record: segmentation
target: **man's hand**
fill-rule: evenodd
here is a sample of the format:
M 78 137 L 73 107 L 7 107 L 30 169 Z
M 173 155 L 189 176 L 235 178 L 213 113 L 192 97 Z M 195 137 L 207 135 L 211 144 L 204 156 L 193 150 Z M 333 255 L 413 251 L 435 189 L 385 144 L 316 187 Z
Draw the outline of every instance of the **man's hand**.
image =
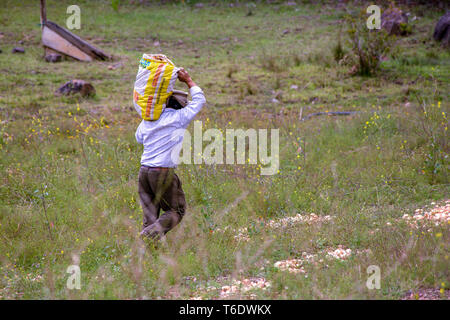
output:
M 178 72 L 178 78 L 181 82 L 185 82 L 188 86 L 190 88 L 194 86 L 196 86 L 195 82 L 193 81 L 188 73 L 184 68 L 180 68 L 180 69 Z

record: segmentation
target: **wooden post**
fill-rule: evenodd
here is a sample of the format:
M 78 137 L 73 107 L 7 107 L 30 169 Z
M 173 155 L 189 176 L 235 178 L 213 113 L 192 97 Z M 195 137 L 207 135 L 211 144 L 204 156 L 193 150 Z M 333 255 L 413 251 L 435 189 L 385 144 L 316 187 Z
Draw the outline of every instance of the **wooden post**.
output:
M 46 22 L 46 5 L 45 0 L 40 0 L 40 17 L 41 29 L 44 30 L 44 26 Z M 49 54 L 48 48 L 44 46 L 44 56 L 46 56 L 48 52 Z
M 42 43 L 45 49 L 45 53 L 52 53 L 56 52 L 62 54 L 70 56 L 78 60 L 85 61 L 91 61 L 95 59 L 105 60 L 110 59 L 110 56 L 94 46 L 85 41 L 81 38 L 67 30 L 50 21 L 47 21 L 46 14 L 46 4 L 45 0 L 40 0 L 40 10 L 42 33 Z
M 41 22 L 41 26 L 43 29 L 45 22 L 46 24 L 47 19 L 46 18 L 46 7 L 45 0 L 40 0 L 40 12 Z

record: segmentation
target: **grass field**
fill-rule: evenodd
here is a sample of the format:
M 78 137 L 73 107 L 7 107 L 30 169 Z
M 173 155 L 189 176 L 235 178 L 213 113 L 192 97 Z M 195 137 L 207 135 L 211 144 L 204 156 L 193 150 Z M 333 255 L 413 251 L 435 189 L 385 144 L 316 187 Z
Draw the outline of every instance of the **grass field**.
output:
M 113 61 L 84 63 L 69 60 L 53 64 L 44 62 L 39 27 L 39 1 L 3 1 L 0 10 L 0 219 L 0 299 L 158 299 L 199 298 L 322 299 L 383 299 L 420 298 L 420 293 L 430 289 L 436 298 L 448 299 L 450 282 L 449 253 L 450 232 L 448 218 L 431 223 L 417 215 L 439 205 L 448 217 L 449 205 L 448 115 L 450 104 L 450 53 L 432 40 L 433 27 L 446 10 L 438 7 L 404 7 L 410 14 L 412 34 L 395 40 L 396 48 L 382 62 L 380 71 L 372 77 L 349 76 L 351 65 L 336 62 L 332 55 L 339 36 L 346 38 L 344 19 L 347 10 L 365 9 L 366 4 L 300 3 L 294 6 L 280 2 L 256 2 L 251 5 L 222 3 L 197 5 L 176 1 L 169 3 L 122 4 L 116 13 L 109 1 L 75 1 L 81 7 L 81 29 L 72 31 L 114 56 Z M 177 169 L 189 205 L 185 219 L 156 247 L 139 239 L 142 217 L 137 190 L 137 177 L 142 149 L 133 136 L 140 120 L 132 106 L 132 88 L 142 53 L 165 53 L 175 64 L 185 67 L 205 92 L 207 104 L 196 119 L 203 121 L 203 128 L 280 129 L 280 172 L 271 176 L 261 176 L 257 165 L 182 165 Z M 89 98 L 54 96 L 55 90 L 70 79 L 84 79 L 96 87 L 96 97 Z M 64 27 L 70 1 L 47 0 L 47 18 Z M 81 290 L 67 289 L 68 265 L 80 265 Z M 369 265 L 381 268 L 381 289 L 369 290 L 366 286 Z M 359 111 L 349 116 L 316 116 L 300 121 L 311 113 L 327 111 Z M 15 46 L 25 47 L 25 54 L 10 53 Z M 291 272 L 282 266 L 291 264 Z

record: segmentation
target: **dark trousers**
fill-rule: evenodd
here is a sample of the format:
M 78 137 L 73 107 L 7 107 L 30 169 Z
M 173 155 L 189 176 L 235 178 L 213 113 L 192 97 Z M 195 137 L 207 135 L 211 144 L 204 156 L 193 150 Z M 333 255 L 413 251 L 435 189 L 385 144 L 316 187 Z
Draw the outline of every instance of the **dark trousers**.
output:
M 180 180 L 172 168 L 153 168 L 142 166 L 139 173 L 139 183 L 138 190 L 143 211 L 143 228 L 141 235 L 147 236 L 151 238 L 159 239 L 163 235 L 176 226 L 182 219 L 185 213 L 186 203 Z M 160 215 L 161 208 L 164 212 Z

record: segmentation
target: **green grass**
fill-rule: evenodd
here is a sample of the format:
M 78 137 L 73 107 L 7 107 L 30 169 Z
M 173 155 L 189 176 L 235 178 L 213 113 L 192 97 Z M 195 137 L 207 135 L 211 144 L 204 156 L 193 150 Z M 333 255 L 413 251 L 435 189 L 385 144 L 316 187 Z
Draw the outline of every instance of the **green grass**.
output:
M 148 5 L 121 4 L 117 13 L 108 1 L 80 1 L 82 29 L 75 32 L 114 56 L 114 61 L 85 63 L 68 61 L 50 65 L 44 61 L 40 38 L 38 1 L 6 1 L 0 10 L 1 40 L 0 77 L 0 298 L 45 299 L 88 299 L 187 298 L 198 294 L 198 284 L 221 283 L 220 277 L 263 277 L 272 283 L 268 290 L 254 292 L 261 299 L 317 299 L 321 298 L 400 299 L 408 290 L 448 288 L 449 225 L 413 230 L 399 218 L 431 203 L 449 198 L 448 165 L 449 53 L 431 40 L 433 26 L 443 12 L 415 7 L 407 9 L 420 18 L 414 22 L 412 35 L 398 40 L 397 48 L 374 77 L 348 76 L 351 65 L 339 64 L 332 58 L 344 9 L 322 4 L 303 4 L 292 7 L 281 4 L 257 4 L 249 17 L 246 5 L 230 7 L 226 4 L 197 8 L 184 4 Z M 131 105 L 132 89 L 139 59 L 143 52 L 167 54 L 177 65 L 185 67 L 206 93 L 207 104 L 198 117 L 206 128 L 280 128 L 280 173 L 273 176 L 260 176 L 257 166 L 205 165 L 181 165 L 177 170 L 187 197 L 188 212 L 181 224 L 168 234 L 167 241 L 156 248 L 138 239 L 142 216 L 137 190 L 137 176 L 142 148 L 133 138 L 139 119 Z M 303 252 L 314 254 L 341 245 L 356 251 L 370 249 L 370 254 L 355 254 L 348 260 L 306 265 L 307 276 L 277 271 L 275 261 L 301 257 Z M 308 213 L 333 216 L 331 223 L 294 225 L 281 229 L 265 228 L 261 221 Z M 94 85 L 98 94 L 92 99 L 54 96 L 54 91 L 69 79 L 85 79 Z M 68 1 L 47 1 L 47 18 L 64 26 Z M 82 290 L 68 290 L 66 268 L 78 259 L 82 275 Z M 367 266 L 378 265 L 382 272 L 381 290 L 366 289 Z M 318 111 L 360 111 L 349 117 L 318 116 L 302 122 L 299 118 Z M 241 227 L 248 227 L 249 241 L 238 241 L 234 237 Z M 24 55 L 10 53 L 21 42 L 26 51 Z M 111 71 L 108 66 L 119 62 L 123 65 Z M 218 298 L 217 293 L 202 293 L 205 297 Z M 214 230 L 228 226 L 232 229 L 222 233 Z

